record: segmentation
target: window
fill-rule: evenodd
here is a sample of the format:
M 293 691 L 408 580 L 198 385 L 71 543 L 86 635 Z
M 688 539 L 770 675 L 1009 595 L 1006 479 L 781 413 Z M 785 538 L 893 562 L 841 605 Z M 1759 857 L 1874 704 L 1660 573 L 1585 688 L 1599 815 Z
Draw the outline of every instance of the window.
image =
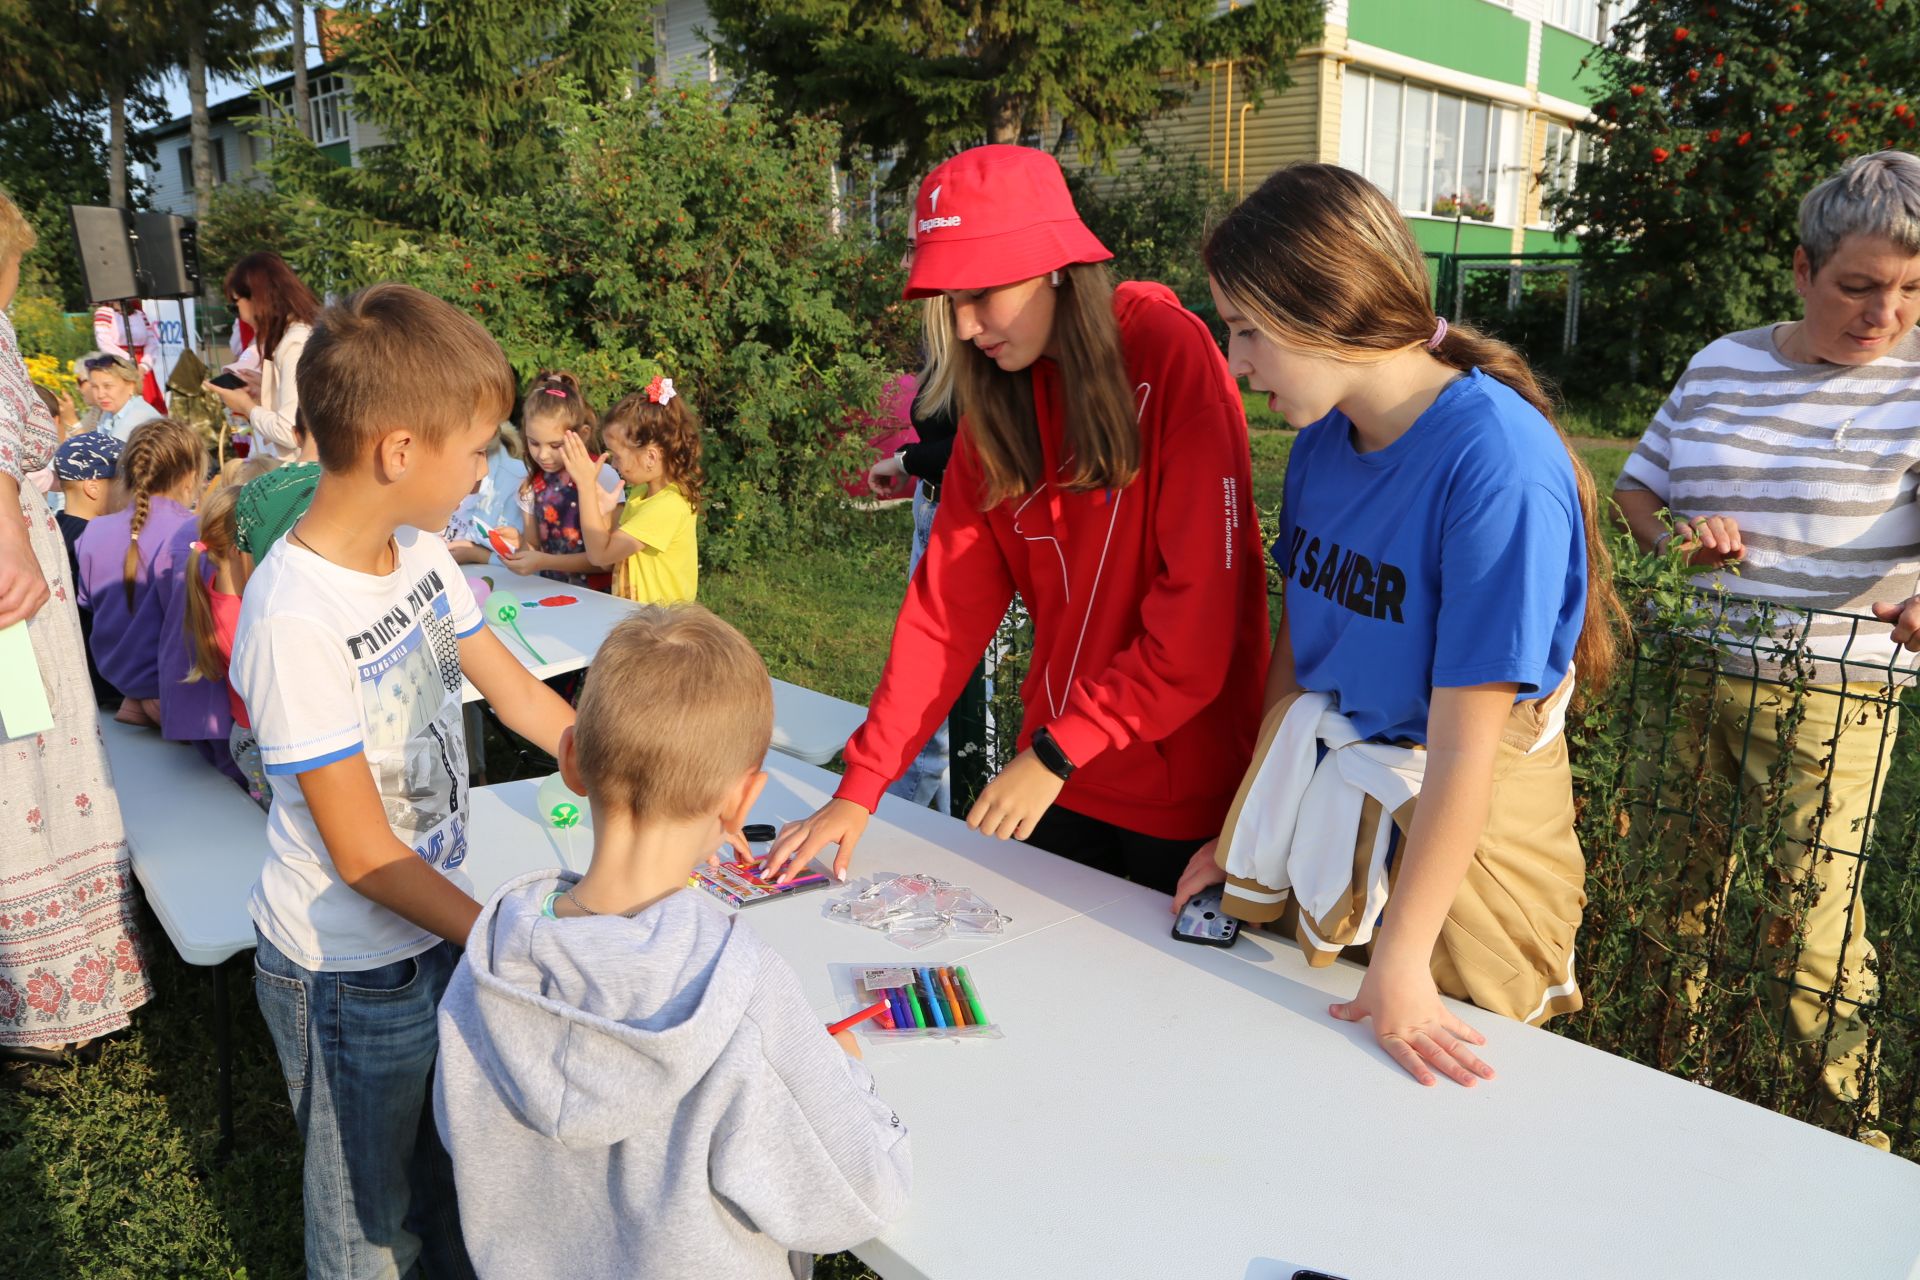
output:
M 1451 218 L 1459 215 L 1481 221 L 1512 221 L 1519 204 L 1517 151 L 1520 143 L 1520 115 L 1516 109 L 1358 70 L 1348 70 L 1342 102 L 1341 163 L 1377 184 L 1404 212 Z
M 1547 22 L 1598 43 L 1604 39 L 1608 26 L 1610 0 L 1548 0 Z
M 313 78 L 309 84 L 309 106 L 313 132 L 313 140 L 318 146 L 348 141 L 351 118 L 348 108 L 349 94 L 343 77 L 337 74 L 329 74 Z
M 211 161 L 214 185 L 218 185 L 227 182 L 226 149 L 226 138 L 215 137 L 210 140 Z M 183 191 L 190 193 L 195 190 L 193 170 L 192 148 L 190 143 L 179 148 L 177 154 L 180 173 L 180 185 Z
M 1546 142 L 1541 182 L 1545 196 L 1563 195 L 1572 191 L 1576 183 L 1578 170 L 1592 145 L 1588 136 L 1559 121 L 1549 120 L 1546 126 Z M 1549 211 L 1543 205 L 1542 218 L 1550 217 Z

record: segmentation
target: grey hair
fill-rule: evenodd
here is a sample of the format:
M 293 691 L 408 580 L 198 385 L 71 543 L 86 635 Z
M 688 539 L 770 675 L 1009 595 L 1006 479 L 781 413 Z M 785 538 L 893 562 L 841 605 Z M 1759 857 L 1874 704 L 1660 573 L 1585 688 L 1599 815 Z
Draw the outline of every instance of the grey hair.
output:
M 1860 234 L 1887 239 L 1908 254 L 1920 255 L 1920 157 L 1898 150 L 1885 150 L 1849 159 L 1835 175 L 1822 182 L 1804 197 L 1798 210 L 1799 236 L 1813 272 L 1817 273 L 1848 235 Z

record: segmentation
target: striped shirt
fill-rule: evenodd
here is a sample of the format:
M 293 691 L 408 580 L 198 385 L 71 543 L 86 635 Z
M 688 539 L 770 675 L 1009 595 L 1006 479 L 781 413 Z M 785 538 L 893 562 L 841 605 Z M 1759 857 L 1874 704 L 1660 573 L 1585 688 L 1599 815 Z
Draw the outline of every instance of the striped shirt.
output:
M 1818 663 L 1811 677 L 1818 683 L 1885 677 L 1890 663 L 1910 668 L 1912 656 L 1892 645 L 1889 625 L 1872 617 L 1872 603 L 1906 601 L 1920 586 L 1920 337 L 1911 329 L 1886 356 L 1863 366 L 1796 363 L 1779 354 L 1771 326 L 1723 336 L 1695 355 L 1622 470 L 1620 488 L 1651 491 L 1678 517 L 1728 516 L 1737 522 L 1746 551 L 1737 572 L 1707 571 L 1695 578 L 1702 587 L 1778 604 L 1788 611 L 1775 617 L 1775 633 L 1802 635 Z M 1779 677 L 1778 664 L 1762 662 L 1763 674 Z

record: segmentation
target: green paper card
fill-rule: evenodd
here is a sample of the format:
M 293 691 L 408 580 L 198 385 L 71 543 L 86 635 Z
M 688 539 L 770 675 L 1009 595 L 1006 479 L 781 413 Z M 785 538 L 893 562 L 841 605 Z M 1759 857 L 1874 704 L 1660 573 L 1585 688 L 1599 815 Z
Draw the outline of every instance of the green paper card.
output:
M 46 731 L 52 727 L 53 721 L 37 661 L 33 652 L 26 622 L 21 621 L 0 629 L 0 734 L 9 739 L 20 738 Z

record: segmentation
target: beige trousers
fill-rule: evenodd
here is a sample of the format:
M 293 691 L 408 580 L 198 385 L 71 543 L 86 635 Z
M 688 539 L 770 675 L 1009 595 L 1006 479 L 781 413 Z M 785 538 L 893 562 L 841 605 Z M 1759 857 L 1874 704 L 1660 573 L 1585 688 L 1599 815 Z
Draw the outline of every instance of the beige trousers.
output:
M 1586 901 L 1584 860 L 1575 833 L 1571 775 L 1564 733 L 1534 751 L 1549 723 L 1551 698 L 1516 704 L 1497 753 L 1488 823 L 1437 940 L 1430 968 L 1439 991 L 1499 1014 L 1538 1025 L 1553 1016 L 1578 1010 L 1583 1003 L 1574 974 L 1574 941 Z M 1287 933 L 1297 933 L 1297 905 L 1292 899 L 1260 908 L 1233 898 L 1235 887 L 1257 891 L 1260 887 L 1229 878 L 1227 902 L 1231 913 L 1254 922 L 1276 922 Z M 1315 924 L 1315 934 L 1328 940 L 1353 936 L 1366 895 L 1358 874 L 1353 897 Z M 1355 865 L 1362 872 L 1383 812 L 1370 801 L 1358 832 Z M 1229 814 L 1218 848 L 1223 860 L 1256 770 L 1251 767 Z M 1263 756 L 1293 699 L 1289 696 L 1267 714 L 1255 759 Z M 1404 846 L 1418 800 L 1391 814 Z M 1333 954 L 1302 948 L 1315 964 L 1332 963 Z M 1397 857 L 1389 876 L 1388 917 L 1392 913 L 1391 888 L 1401 862 Z M 1344 955 L 1365 961 L 1371 948 L 1348 948 Z
M 1695 820 L 1668 816 L 1661 838 L 1679 874 L 1680 896 L 1674 927 L 1680 938 L 1711 954 L 1715 945 L 1697 946 L 1722 921 L 1741 853 L 1751 840 L 1772 844 L 1768 894 L 1756 922 L 1760 961 L 1784 981 L 1790 1042 L 1819 1075 L 1831 1102 L 1873 1117 L 1879 1108 L 1866 1055 L 1869 1030 L 1860 1012 L 1878 996 L 1874 950 L 1866 935 L 1862 855 L 1872 837 L 1872 820 L 1897 729 L 1899 711 L 1884 685 L 1865 682 L 1803 688 L 1800 720 L 1791 724 L 1793 692 L 1776 683 L 1722 674 L 1709 694 L 1703 676 L 1676 699 L 1678 717 L 1664 770 L 1663 803 L 1672 810 L 1705 810 Z M 1696 1002 L 1705 978 L 1705 960 L 1695 959 L 1682 964 L 1682 999 Z M 1727 828 L 1728 817 L 1738 818 L 1745 840 Z

